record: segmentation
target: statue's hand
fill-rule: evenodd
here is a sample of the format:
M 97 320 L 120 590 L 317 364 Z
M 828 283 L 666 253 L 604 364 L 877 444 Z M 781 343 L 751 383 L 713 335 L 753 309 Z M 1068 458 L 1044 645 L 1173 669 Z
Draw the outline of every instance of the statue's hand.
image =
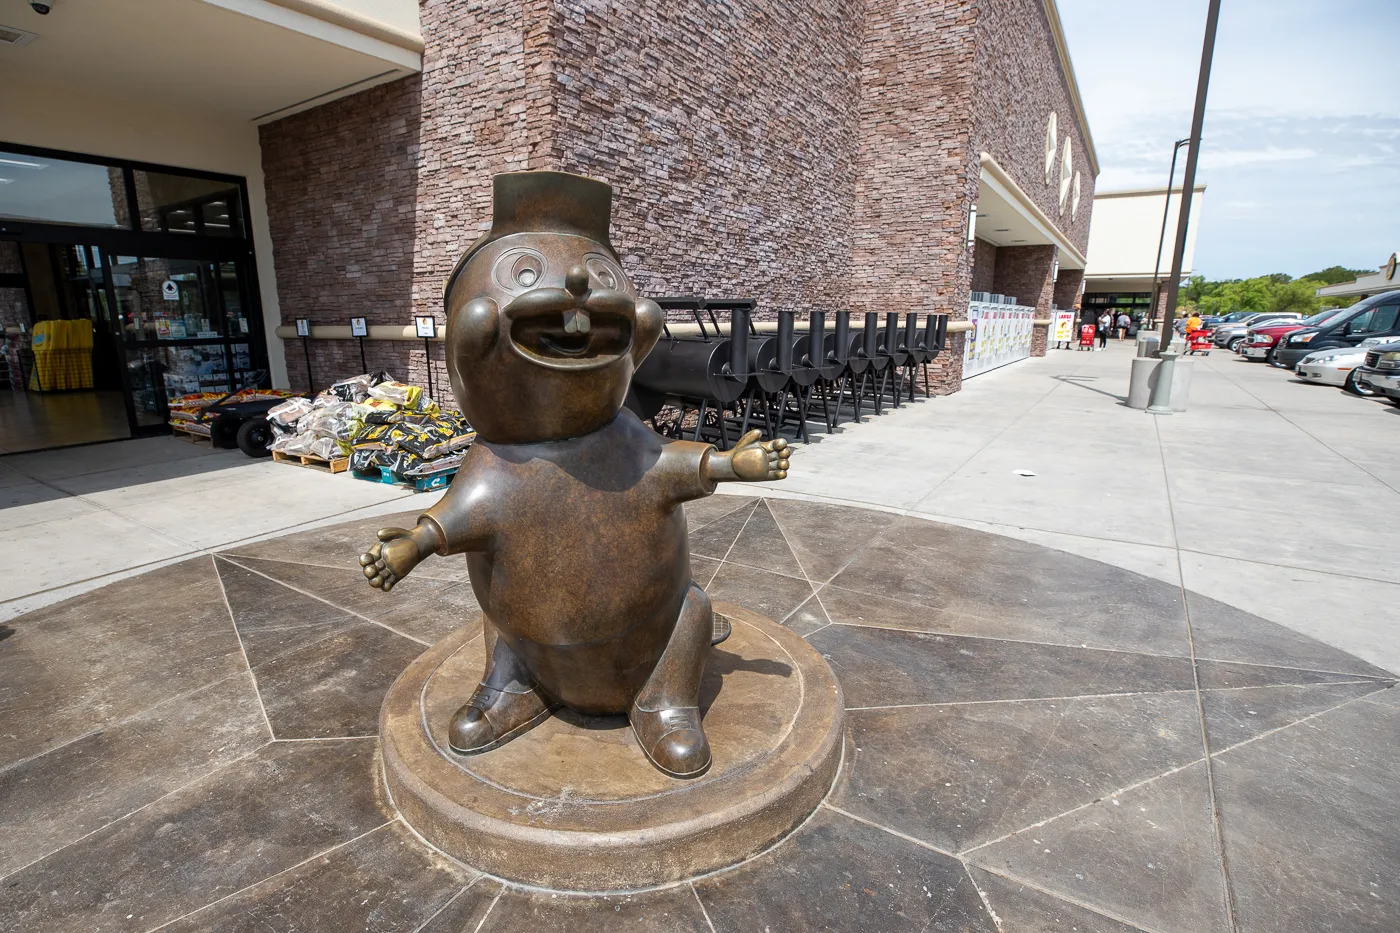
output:
M 778 480 L 786 478 L 791 451 L 787 441 L 782 438 L 760 442 L 761 431 L 753 430 L 743 436 L 734 448 L 722 455 L 729 465 L 728 471 L 734 480 L 750 482 Z
M 424 556 L 413 536 L 413 531 L 397 528 L 384 528 L 377 533 L 378 542 L 360 557 L 360 563 L 371 586 L 387 592 L 423 560 Z

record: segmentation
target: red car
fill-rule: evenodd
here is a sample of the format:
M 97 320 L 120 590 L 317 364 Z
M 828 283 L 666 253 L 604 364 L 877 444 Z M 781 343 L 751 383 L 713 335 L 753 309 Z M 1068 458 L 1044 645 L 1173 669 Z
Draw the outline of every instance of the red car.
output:
M 1253 361 L 1266 361 L 1273 362 L 1273 352 L 1276 347 L 1282 344 L 1283 338 L 1288 334 L 1301 329 L 1314 328 L 1341 314 L 1344 309 L 1328 309 L 1301 320 L 1284 320 L 1265 324 L 1249 328 L 1244 339 L 1237 349 L 1240 354 Z
M 1289 320 L 1282 322 L 1265 324 L 1248 330 L 1245 338 L 1238 348 L 1238 352 L 1243 356 L 1253 361 L 1266 361 L 1275 347 L 1284 336 L 1307 326 L 1301 320 Z

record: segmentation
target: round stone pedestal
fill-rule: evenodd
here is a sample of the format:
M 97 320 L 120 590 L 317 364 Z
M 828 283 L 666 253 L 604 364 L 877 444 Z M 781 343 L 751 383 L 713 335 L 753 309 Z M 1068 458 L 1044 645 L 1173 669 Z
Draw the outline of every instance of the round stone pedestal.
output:
M 436 847 L 476 868 L 506 879 L 544 888 L 599 891 L 643 888 L 680 880 L 742 861 L 786 835 L 816 808 L 834 781 L 840 758 L 844 703 L 837 682 L 821 655 L 790 630 L 738 607 L 718 603 L 715 609 L 733 621 L 733 635 L 712 652 L 701 700 L 714 763 L 704 776 L 687 781 L 667 777 L 649 764 L 624 718 L 589 718 L 561 709 L 527 733 L 483 755 L 461 756 L 447 748 L 448 720 L 476 687 L 484 664 L 480 626 L 470 625 L 433 646 L 406 669 L 386 695 L 380 721 L 384 769 L 392 799 L 406 821 Z

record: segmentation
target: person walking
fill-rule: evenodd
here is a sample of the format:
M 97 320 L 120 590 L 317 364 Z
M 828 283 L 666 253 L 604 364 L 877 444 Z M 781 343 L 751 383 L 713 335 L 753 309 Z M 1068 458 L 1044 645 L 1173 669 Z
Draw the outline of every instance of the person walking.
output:
M 1106 348 L 1109 333 L 1113 325 L 1114 320 L 1111 312 L 1106 310 L 1099 316 L 1097 324 L 1098 350 L 1102 350 Z
M 1120 312 L 1117 318 L 1118 338 L 1120 342 L 1125 338 L 1132 323 L 1131 317 L 1125 312 Z

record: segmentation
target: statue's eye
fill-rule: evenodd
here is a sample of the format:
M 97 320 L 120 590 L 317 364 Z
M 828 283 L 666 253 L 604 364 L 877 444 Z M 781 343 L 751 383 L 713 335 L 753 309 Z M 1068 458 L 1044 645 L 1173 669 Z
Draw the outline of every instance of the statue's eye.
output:
M 607 289 L 618 289 L 623 281 L 624 276 L 620 268 L 607 259 L 595 254 L 586 257 L 585 264 L 591 276 L 603 287 Z
M 493 268 L 493 274 L 496 281 L 505 291 L 514 292 L 537 287 L 544 281 L 547 267 L 545 258 L 539 251 L 526 247 L 518 247 L 505 251 L 496 261 Z
M 537 257 L 530 255 L 523 255 L 518 258 L 513 267 L 513 278 L 518 285 L 525 288 L 533 287 L 540 279 L 542 272 L 542 264 Z

